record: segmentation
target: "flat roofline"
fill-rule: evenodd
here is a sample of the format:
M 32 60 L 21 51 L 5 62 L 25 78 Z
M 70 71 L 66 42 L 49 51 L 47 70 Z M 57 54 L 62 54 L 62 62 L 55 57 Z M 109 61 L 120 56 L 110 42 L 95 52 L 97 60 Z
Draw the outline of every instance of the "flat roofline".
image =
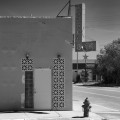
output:
M 73 17 L 65 16 L 60 17 L 62 16 L 55 17 L 47 16 L 0 16 L 0 18 L 42 18 L 46 19 L 50 18 L 50 19 L 63 18 L 71 18 Z
M 96 63 L 96 59 L 88 59 L 87 58 L 86 63 Z M 78 63 L 85 63 L 85 60 L 84 59 L 80 59 L 79 58 Z M 77 60 L 73 59 L 75 60 L 72 60 L 72 63 L 77 63 Z

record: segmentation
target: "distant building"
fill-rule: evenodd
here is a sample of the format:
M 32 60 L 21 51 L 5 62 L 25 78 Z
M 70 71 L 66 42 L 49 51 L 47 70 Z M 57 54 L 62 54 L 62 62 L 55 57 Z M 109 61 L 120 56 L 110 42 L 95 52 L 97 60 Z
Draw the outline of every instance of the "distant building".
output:
M 71 43 L 72 39 L 72 19 L 67 17 L 68 18 L 52 18 L 28 17 L 11 17 L 7 16 L 5 17 L 0 17 L 0 110 L 72 110 L 72 46 L 66 44 L 65 40 Z
M 88 59 L 87 61 L 86 59 L 86 63 L 85 65 L 85 60 L 78 60 L 78 64 L 76 60 L 73 60 L 73 65 L 72 63 L 73 71 L 73 82 L 74 82 L 78 81 L 76 80 L 77 76 L 77 71 L 78 73 L 78 74 L 80 77 L 80 81 L 78 82 L 85 82 L 84 77 L 85 76 L 81 74 L 84 74 L 85 70 L 85 67 L 88 74 L 88 81 L 96 81 L 96 75 L 94 70 L 96 62 L 96 60 L 94 59 Z
M 88 72 L 88 81 L 95 81 L 99 79 L 98 77 L 100 77 L 96 75 L 94 69 L 95 71 L 94 67 L 95 68 L 97 57 L 96 59 L 98 52 L 99 54 L 99 44 L 100 43 L 96 42 L 96 51 L 91 51 L 87 52 L 83 51 L 84 52 L 78 52 L 78 57 L 77 56 L 77 52 L 75 52 L 75 48 L 73 48 L 72 52 L 72 56 L 73 60 L 72 61 L 73 65 L 72 63 L 73 73 L 73 81 L 76 81 L 77 72 L 78 70 L 78 76 L 79 74 L 81 78 L 82 76 L 81 77 L 82 72 L 86 71 L 85 70 L 85 63 L 86 65 L 86 69 Z M 85 62 L 84 55 L 86 54 L 88 56 L 86 60 L 86 64 Z M 81 80 L 80 82 L 82 82 Z M 78 62 L 77 60 L 78 59 Z

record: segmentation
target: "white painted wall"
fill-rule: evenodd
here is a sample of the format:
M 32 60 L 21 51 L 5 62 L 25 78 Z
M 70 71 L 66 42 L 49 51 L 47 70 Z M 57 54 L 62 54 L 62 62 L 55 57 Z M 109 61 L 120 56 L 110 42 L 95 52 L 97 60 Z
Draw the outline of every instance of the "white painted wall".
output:
M 23 103 L 21 103 L 21 94 L 25 92 L 25 85 L 23 82 L 23 77 L 24 73 L 21 69 L 21 59 L 26 57 L 25 56 L 26 52 L 29 52 L 30 58 L 33 58 L 34 62 L 33 65 L 34 69 L 39 67 L 46 68 L 52 68 L 53 62 L 53 58 L 56 58 L 58 53 L 60 53 L 62 58 L 65 58 L 65 106 L 64 110 L 72 110 L 72 46 L 67 44 L 66 44 L 65 40 L 72 42 L 72 19 L 70 18 L 20 18 L 8 17 L 2 18 L 1 16 L 0 21 L 0 109 L 11 110 L 17 109 L 21 109 L 21 107 Z
M 34 109 L 38 110 L 40 109 L 45 110 L 49 110 L 47 109 L 51 110 L 52 108 L 52 104 L 51 106 L 52 102 L 52 75 L 51 77 L 52 73 L 51 69 L 43 68 L 39 68 L 41 69 L 35 69 L 34 72 Z

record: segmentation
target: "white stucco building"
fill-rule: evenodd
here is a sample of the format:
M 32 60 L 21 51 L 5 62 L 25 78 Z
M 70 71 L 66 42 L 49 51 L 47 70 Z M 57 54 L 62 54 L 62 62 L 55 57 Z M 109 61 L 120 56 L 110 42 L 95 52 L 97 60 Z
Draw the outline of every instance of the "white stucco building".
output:
M 29 17 L 9 17 L 0 17 L 0 110 L 59 110 L 72 110 L 72 46 L 66 44 L 65 40 L 71 42 L 73 38 L 72 35 L 72 19 L 68 17 L 66 18 L 51 18 Z

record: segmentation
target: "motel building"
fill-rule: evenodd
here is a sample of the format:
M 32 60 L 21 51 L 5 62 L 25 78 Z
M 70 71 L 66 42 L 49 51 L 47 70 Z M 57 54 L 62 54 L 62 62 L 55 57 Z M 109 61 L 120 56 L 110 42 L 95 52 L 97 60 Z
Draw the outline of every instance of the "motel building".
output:
M 76 5 L 75 10 L 75 30 L 73 30 L 74 35 L 73 39 L 74 37 L 74 44 L 72 50 L 72 66 L 73 76 L 72 80 L 74 84 L 77 80 L 77 82 L 86 82 L 85 79 L 85 74 L 87 71 L 87 78 L 88 80 L 86 81 L 96 81 L 98 79 L 95 72 L 96 58 L 96 57 L 99 52 L 99 43 L 96 41 L 90 40 L 86 39 L 85 26 L 85 4 L 83 3 L 79 5 Z M 79 76 L 79 81 L 77 79 Z
M 0 18 L 0 110 L 72 110 L 72 46 L 66 43 L 66 39 L 68 43 L 73 40 L 72 31 L 72 21 L 71 17 L 62 17 L 64 18 L 59 17 L 55 18 L 41 17 L 16 17 L 4 16 Z
M 78 55 L 78 61 L 77 58 L 77 54 L 74 50 L 73 48 L 73 58 L 72 62 L 73 76 L 73 83 L 79 82 L 80 83 L 89 82 L 93 82 L 98 81 L 98 75 L 97 77 L 95 69 L 96 65 L 96 57 L 98 53 L 98 51 L 94 51 L 88 52 L 84 53 L 86 52 L 79 52 Z M 85 70 L 87 73 L 87 81 L 85 81 Z M 79 79 L 80 80 L 77 80 L 77 76 Z M 86 60 L 85 58 L 86 55 Z

